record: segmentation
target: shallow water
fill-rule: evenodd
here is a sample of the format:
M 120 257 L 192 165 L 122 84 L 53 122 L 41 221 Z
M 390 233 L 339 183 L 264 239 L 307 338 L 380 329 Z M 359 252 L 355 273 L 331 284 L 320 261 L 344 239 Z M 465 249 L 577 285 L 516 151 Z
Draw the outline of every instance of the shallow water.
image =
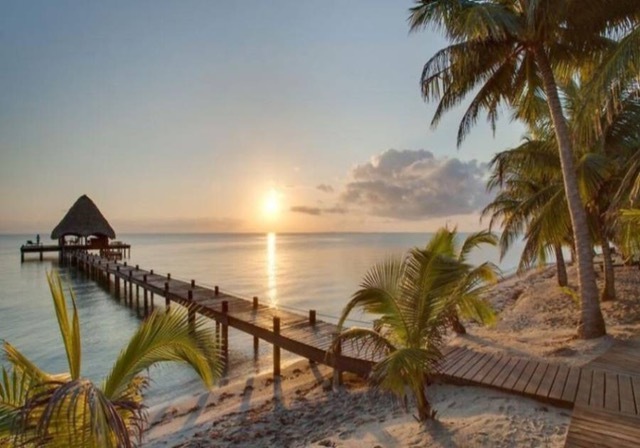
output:
M 317 309 L 319 319 L 334 321 L 351 294 L 356 290 L 363 275 L 372 264 L 394 254 L 401 254 L 412 246 L 424 246 L 430 234 L 240 234 L 119 235 L 119 239 L 132 245 L 130 263 L 163 274 L 170 272 L 173 278 L 192 279 L 203 285 L 219 285 L 221 289 L 245 297 L 259 296 L 261 301 L 283 308 L 290 308 L 306 314 L 308 309 Z M 65 354 L 60 339 L 46 279 L 46 271 L 59 268 L 56 254 L 45 255 L 45 261 L 39 262 L 37 255 L 28 255 L 25 263 L 20 263 L 19 246 L 34 235 L 0 235 L 0 338 L 11 342 L 44 369 L 51 372 L 67 371 Z M 103 288 L 71 269 L 60 268 L 61 274 L 73 289 L 77 298 L 83 338 L 83 375 L 97 381 L 104 377 L 120 350 L 141 322 L 135 312 L 121 305 Z M 183 366 L 167 365 L 151 370 L 152 384 L 148 394 L 148 404 L 156 404 L 182 395 L 201 392 L 202 388 L 197 378 Z M 230 363 L 228 379 L 232 380 L 251 372 L 271 369 L 271 347 L 265 343 L 260 344 L 259 362 L 254 362 L 252 337 L 230 329 Z M 474 262 L 489 260 L 500 265 L 504 272 L 510 272 L 516 266 L 520 247 L 515 247 L 501 263 L 494 248 L 485 248 L 475 254 Z M 283 360 L 294 358 L 283 353 Z

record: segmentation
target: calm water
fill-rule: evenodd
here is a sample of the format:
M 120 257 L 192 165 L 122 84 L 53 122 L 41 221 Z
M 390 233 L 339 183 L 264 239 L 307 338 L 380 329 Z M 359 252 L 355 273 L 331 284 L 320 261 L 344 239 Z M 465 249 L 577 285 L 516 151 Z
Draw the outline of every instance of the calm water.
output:
M 392 254 L 401 254 L 410 247 L 425 245 L 429 234 L 194 234 L 190 235 L 119 235 L 119 239 L 132 244 L 131 263 L 162 274 L 170 272 L 173 278 L 192 279 L 203 285 L 219 285 L 223 290 L 247 297 L 257 296 L 279 307 L 298 309 L 305 313 L 313 307 L 324 320 L 334 321 L 351 294 L 356 290 L 363 275 L 372 264 Z M 19 246 L 35 235 L 0 235 L 0 338 L 11 342 L 44 369 L 53 372 L 67 371 L 65 354 L 61 344 L 45 274 L 49 270 L 58 268 L 56 255 L 50 254 L 42 263 L 33 254 L 20 264 Z M 62 268 L 61 273 L 75 291 L 77 297 L 83 337 L 83 375 L 98 381 L 103 377 L 140 322 L 135 312 L 119 304 L 101 287 L 73 271 Z M 164 366 L 151 371 L 152 384 L 148 396 L 148 404 L 155 404 L 181 395 L 202 392 L 201 386 L 193 375 L 181 366 Z M 250 372 L 270 369 L 270 345 L 261 342 L 260 363 L 253 361 L 252 338 L 230 328 L 230 381 Z M 476 262 L 490 260 L 498 263 L 506 273 L 516 267 L 519 251 L 516 247 L 501 264 L 494 248 L 476 252 Z

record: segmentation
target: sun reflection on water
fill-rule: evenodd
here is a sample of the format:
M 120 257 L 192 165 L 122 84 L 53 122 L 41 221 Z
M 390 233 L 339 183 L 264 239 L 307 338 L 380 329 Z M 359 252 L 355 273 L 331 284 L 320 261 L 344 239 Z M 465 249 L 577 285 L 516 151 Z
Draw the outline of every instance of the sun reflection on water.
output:
M 267 266 L 268 296 L 270 307 L 276 309 L 278 304 L 277 297 L 277 266 L 276 243 L 276 233 L 272 232 L 267 234 Z

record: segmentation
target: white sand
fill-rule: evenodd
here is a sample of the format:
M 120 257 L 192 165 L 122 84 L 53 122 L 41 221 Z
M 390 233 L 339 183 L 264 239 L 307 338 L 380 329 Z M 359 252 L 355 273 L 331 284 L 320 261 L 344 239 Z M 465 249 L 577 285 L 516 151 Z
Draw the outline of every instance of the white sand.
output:
M 362 380 L 347 375 L 343 389 L 334 392 L 329 386 L 330 368 L 301 361 L 283 370 L 283 379 L 275 383 L 268 373 L 217 389 L 210 394 L 176 401 L 169 406 L 151 409 L 150 418 L 155 424 L 147 433 L 145 447 L 296 447 L 300 446 L 327 447 L 408 447 L 412 446 L 459 447 L 516 447 L 563 447 L 571 412 L 528 399 L 481 388 L 435 384 L 429 387 L 429 400 L 438 412 L 436 421 L 420 424 L 412 416 L 412 407 L 407 412 L 393 399 L 370 390 Z M 574 338 L 578 304 L 556 286 L 553 267 L 506 279 L 495 287 L 489 297 L 501 314 L 499 324 L 489 329 L 469 324 L 467 336 L 452 336 L 449 343 L 491 352 L 505 351 L 515 355 L 535 357 L 578 365 L 585 363 L 602 353 L 617 339 L 624 339 L 640 333 L 640 275 L 636 268 L 616 268 L 618 301 L 602 304 L 610 336 L 593 341 L 582 341 Z M 570 280 L 575 286 L 575 269 L 570 268 Z

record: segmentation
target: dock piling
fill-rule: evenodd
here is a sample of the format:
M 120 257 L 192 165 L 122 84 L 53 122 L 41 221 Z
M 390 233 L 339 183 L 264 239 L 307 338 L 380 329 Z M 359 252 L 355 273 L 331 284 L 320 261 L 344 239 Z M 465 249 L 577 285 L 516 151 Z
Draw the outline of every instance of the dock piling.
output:
M 333 356 L 334 357 L 333 364 L 334 364 L 333 369 L 333 387 L 338 388 L 342 383 L 342 373 L 340 369 L 340 360 L 342 349 L 342 341 L 339 341 L 335 349 Z M 337 338 L 339 333 L 335 333 L 333 338 Z
M 258 360 L 259 350 L 259 338 L 256 336 L 254 336 L 253 339 L 254 359 Z M 256 311 L 258 310 L 258 304 L 259 306 L 258 297 L 254 295 L 253 300 L 253 310 Z
M 224 300 L 222 303 L 222 312 L 224 315 L 224 319 L 222 323 L 222 349 L 223 355 L 225 362 L 225 364 L 228 363 L 228 315 L 227 317 L 228 311 L 228 301 Z
M 273 320 L 273 330 L 274 336 L 276 340 L 273 346 L 273 373 L 274 377 L 281 377 L 280 360 L 281 356 L 280 347 L 277 340 L 280 334 L 280 318 L 274 315 Z

